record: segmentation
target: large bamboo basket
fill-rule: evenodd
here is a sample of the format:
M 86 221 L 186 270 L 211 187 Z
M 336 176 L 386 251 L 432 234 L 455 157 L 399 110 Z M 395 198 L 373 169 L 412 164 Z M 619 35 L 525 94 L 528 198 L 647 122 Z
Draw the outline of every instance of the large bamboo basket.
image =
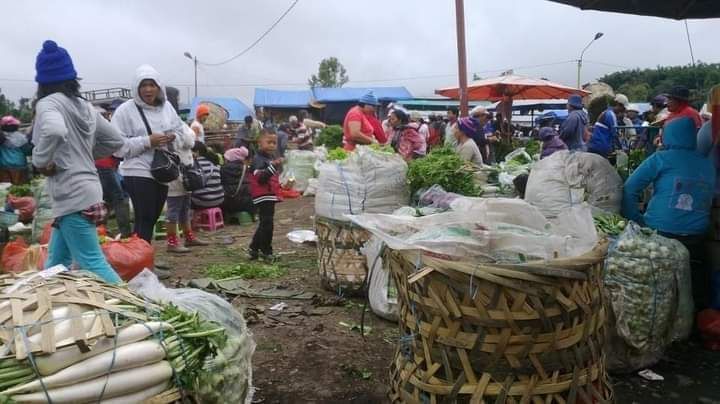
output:
M 367 264 L 365 256 L 360 252 L 360 248 L 370 239 L 370 233 L 350 222 L 344 222 L 315 215 L 315 229 L 317 236 L 318 266 L 322 286 L 326 289 L 344 296 L 357 295 L 361 293 L 367 272 Z
M 582 257 L 518 265 L 478 264 L 443 260 L 416 252 L 388 251 L 385 257 L 398 288 L 400 340 L 391 368 L 390 399 L 395 403 L 600 403 L 612 402 L 612 394 L 605 368 L 605 326 L 606 311 L 602 287 L 602 268 L 608 245 L 604 242 Z

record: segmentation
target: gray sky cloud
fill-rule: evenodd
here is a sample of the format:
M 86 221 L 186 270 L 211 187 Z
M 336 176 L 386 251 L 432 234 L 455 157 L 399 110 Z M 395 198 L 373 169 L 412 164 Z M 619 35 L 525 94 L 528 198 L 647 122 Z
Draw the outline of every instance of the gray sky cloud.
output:
M 54 39 L 71 53 L 86 90 L 129 84 L 137 66 L 147 62 L 159 70 L 166 84 L 180 86 L 184 100 L 192 92 L 193 66 L 183 55 L 186 50 L 208 63 L 223 61 L 248 46 L 291 4 L 291 0 L 197 1 L 48 1 L 29 1 L 4 3 L 0 48 L 0 89 L 12 99 L 33 95 L 34 60 L 43 40 Z M 351 81 L 347 86 L 404 85 L 418 96 L 432 94 L 434 89 L 457 84 L 454 15 L 454 0 L 367 0 L 363 2 L 332 0 L 302 0 L 290 13 L 257 47 L 229 64 L 217 67 L 199 66 L 199 94 L 236 96 L 251 105 L 254 86 L 302 89 L 322 58 L 335 55 L 347 68 Z M 516 73 L 547 78 L 574 86 L 577 66 L 572 61 L 598 30 L 606 34 L 585 55 L 583 83 L 624 67 L 647 67 L 688 64 L 690 59 L 683 22 L 655 18 L 583 11 L 542 0 L 465 1 L 469 70 L 487 78 L 514 66 Z M 689 25 L 697 60 L 718 62 L 716 39 L 720 34 L 718 20 L 691 20 Z

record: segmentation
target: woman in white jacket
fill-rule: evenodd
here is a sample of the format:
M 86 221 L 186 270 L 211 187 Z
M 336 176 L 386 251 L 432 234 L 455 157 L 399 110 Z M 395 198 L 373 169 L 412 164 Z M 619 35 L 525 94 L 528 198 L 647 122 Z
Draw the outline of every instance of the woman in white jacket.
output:
M 124 186 L 132 201 L 135 214 L 134 232 L 147 241 L 152 242 L 154 227 L 164 207 L 168 193 L 168 184 L 156 182 L 151 173 L 151 167 L 155 147 L 166 147 L 174 142 L 177 136 L 188 136 L 189 128 L 182 121 L 168 100 L 157 71 L 149 65 L 143 65 L 137 68 L 135 82 L 133 87 L 134 97 L 119 106 L 112 117 L 111 123 L 126 135 L 126 147 L 116 156 L 124 158 L 119 170 L 124 179 Z M 150 135 L 140 112 L 141 110 L 145 117 L 152 133 Z M 189 136 L 193 136 L 191 130 Z

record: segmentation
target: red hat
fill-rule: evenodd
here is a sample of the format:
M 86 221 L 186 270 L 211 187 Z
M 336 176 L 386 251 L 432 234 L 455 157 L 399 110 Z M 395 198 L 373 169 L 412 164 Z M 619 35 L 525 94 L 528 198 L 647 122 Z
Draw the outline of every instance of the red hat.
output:
M 200 104 L 197 108 L 196 113 L 196 117 L 199 118 L 203 116 L 208 115 L 210 114 L 210 110 L 208 106 L 204 104 Z

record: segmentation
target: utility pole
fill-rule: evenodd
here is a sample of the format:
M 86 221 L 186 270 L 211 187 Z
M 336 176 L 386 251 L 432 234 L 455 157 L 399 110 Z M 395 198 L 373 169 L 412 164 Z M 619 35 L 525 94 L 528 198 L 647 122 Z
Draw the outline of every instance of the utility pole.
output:
M 587 50 L 595 41 L 599 39 L 604 35 L 602 32 L 598 32 L 594 37 L 583 50 L 580 55 L 579 59 L 577 61 L 577 88 L 580 89 L 581 87 L 581 75 L 582 61 L 584 54 Z
M 198 87 L 197 78 L 198 62 L 197 57 L 192 55 L 190 52 L 184 52 L 184 56 L 189 59 L 193 60 L 194 70 L 194 94 L 196 98 L 198 95 Z
M 465 32 L 464 5 L 464 0 L 455 0 L 457 45 L 458 55 L 459 96 L 460 102 L 460 109 L 459 111 L 461 116 L 468 116 L 467 72 L 467 60 L 466 55 Z

